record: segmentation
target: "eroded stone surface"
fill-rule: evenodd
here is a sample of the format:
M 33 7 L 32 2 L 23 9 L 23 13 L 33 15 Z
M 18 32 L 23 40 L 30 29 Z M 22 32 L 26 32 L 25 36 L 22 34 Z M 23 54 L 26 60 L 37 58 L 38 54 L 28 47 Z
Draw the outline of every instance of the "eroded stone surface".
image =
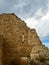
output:
M 1 49 L 3 51 L 3 56 L 2 59 L 3 59 L 3 65 L 9 65 L 12 60 L 17 58 L 18 54 L 20 57 L 27 57 L 29 54 L 33 60 L 33 53 L 35 53 L 36 50 L 38 49 L 41 48 L 41 46 L 42 46 L 42 49 L 44 47 L 44 49 L 47 49 L 42 45 L 42 42 L 40 40 L 38 36 L 35 29 L 31 29 L 26 26 L 26 23 L 24 23 L 24 21 L 21 20 L 20 18 L 17 17 L 15 14 L 0 14 L 0 34 L 3 37 L 4 40 L 6 40 L 3 42 L 3 44 L 1 44 L 2 43 L 2 41 L 0 40 L 0 49 L 2 47 L 3 49 Z M 2 65 L 1 63 L 0 65 Z M 0 55 L 0 56 L 2 56 Z M 24 36 L 23 36 L 24 35 Z M 24 39 L 23 38 L 24 38 Z M 22 40 L 23 39 L 23 40 Z M 1 51 L 0 51 L 1 52 Z M 0 54 L 1 54 L 1 53 Z

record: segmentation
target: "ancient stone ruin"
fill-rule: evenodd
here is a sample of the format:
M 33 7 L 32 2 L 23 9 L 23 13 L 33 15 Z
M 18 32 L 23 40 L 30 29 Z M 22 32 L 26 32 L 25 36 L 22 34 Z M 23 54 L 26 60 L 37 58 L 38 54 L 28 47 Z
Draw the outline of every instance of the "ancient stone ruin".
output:
M 17 60 L 17 57 L 24 59 L 25 58 L 26 60 L 28 56 L 32 57 L 30 58 L 34 60 L 37 54 L 35 53 L 38 52 L 40 49 L 40 51 L 44 51 L 40 53 L 42 54 L 46 52 L 47 54 L 49 51 L 43 44 L 42 46 L 42 43 L 39 38 L 37 34 L 35 29 L 31 29 L 28 27 L 27 27 L 26 23 L 19 18 L 14 14 L 12 13 L 13 14 L 8 14 L 2 13 L 4 14 L 0 14 L 0 65 L 13 65 L 11 64 L 13 60 L 14 61 L 16 58 Z M 23 65 L 23 63 L 21 64 Z M 15 63 L 14 65 L 16 65 Z M 27 65 L 26 63 L 25 65 Z

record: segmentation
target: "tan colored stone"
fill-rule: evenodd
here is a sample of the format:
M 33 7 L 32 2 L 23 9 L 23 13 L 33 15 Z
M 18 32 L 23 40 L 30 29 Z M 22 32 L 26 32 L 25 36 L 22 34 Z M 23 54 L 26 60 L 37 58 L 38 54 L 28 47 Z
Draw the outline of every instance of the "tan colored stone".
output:
M 10 64 L 12 60 L 16 59 L 16 58 L 19 58 L 17 56 L 20 56 L 20 57 L 27 57 L 28 55 L 31 55 L 32 58 L 33 58 L 33 54 L 36 49 L 36 48 L 38 49 L 38 47 L 42 46 L 42 49 L 43 47 L 45 48 L 42 44 L 42 42 L 40 40 L 38 36 L 35 29 L 31 29 L 26 26 L 26 23 L 24 23 L 24 21 L 23 21 L 14 14 L 5 14 L 4 12 L 3 14 L 0 14 L 0 34 L 4 40 L 2 45 L 2 40 L 0 40 L 0 47 L 2 47 L 2 49 L 0 49 L 0 62 L 3 63 L 3 65 L 10 65 Z M 24 41 L 22 41 L 22 36 L 24 34 Z M 2 59 L 3 61 L 1 62 L 1 56 L 3 54 Z M 3 51 L 3 53 L 1 53 L 1 50 Z M 35 46 L 37 45 L 38 47 Z M 0 65 L 2 65 L 2 64 L 0 64 Z M 0 37 L 1 38 L 1 37 Z M 35 47 L 35 48 L 34 48 Z M 32 54 L 32 55 L 31 55 Z

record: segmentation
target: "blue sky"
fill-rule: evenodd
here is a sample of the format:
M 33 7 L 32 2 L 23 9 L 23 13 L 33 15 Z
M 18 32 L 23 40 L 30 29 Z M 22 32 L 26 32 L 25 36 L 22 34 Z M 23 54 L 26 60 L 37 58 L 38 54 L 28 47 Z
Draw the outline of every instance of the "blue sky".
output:
M 46 39 L 42 39 L 44 45 L 49 48 L 49 38 L 44 38 Z
M 0 13 L 14 13 L 19 17 L 26 22 L 28 27 L 33 28 L 35 28 L 40 38 L 43 43 L 44 45 L 45 43 L 45 47 L 46 45 L 49 49 L 49 0 L 0 0 Z

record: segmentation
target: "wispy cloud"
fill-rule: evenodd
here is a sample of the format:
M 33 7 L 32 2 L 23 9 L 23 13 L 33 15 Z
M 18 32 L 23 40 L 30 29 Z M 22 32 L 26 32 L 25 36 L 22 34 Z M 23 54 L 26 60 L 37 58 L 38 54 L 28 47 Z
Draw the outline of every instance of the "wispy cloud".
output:
M 48 1 L 46 0 L 11 0 L 13 1 L 9 0 L 0 0 L 0 13 L 5 12 L 13 12 L 20 17 L 20 18 L 25 19 L 29 17 L 33 17 L 36 18 L 36 14 L 39 18 L 40 15 L 41 18 L 42 15 L 41 14 L 39 15 L 37 15 L 37 14 L 39 10 L 40 9 L 41 9 L 40 13 L 41 11 L 43 15 L 44 14 L 45 14 L 48 8 L 47 5 L 48 5 Z

